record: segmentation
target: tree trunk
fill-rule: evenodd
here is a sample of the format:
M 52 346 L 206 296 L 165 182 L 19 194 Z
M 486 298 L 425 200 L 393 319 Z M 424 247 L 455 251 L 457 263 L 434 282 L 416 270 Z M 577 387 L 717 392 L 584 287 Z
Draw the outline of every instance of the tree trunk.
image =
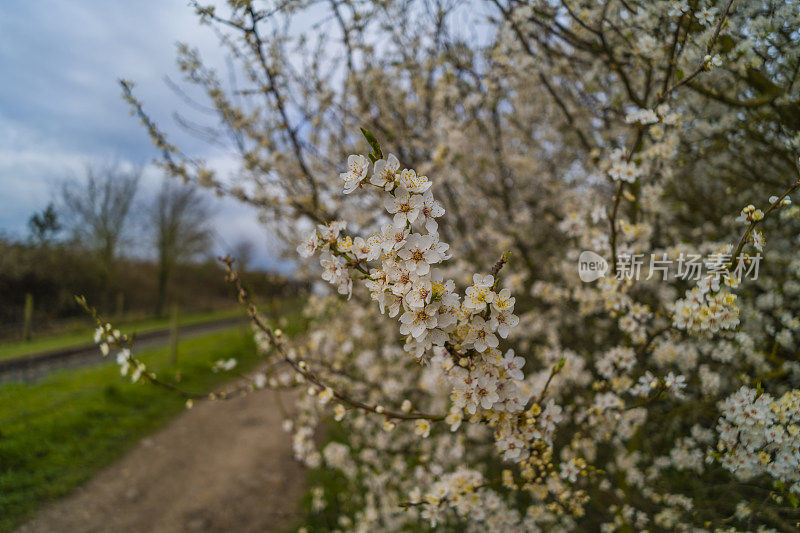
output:
M 155 312 L 156 316 L 163 316 L 166 299 L 167 287 L 169 276 L 169 267 L 165 260 L 161 259 L 159 262 L 157 285 L 157 298 Z

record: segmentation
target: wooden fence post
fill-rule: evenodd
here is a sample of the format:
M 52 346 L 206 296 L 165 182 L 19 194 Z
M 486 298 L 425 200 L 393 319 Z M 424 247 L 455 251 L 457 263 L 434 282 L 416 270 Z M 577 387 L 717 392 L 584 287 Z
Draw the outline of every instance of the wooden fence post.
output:
M 26 293 L 25 298 L 24 314 L 23 335 L 23 339 L 26 341 L 30 341 L 32 336 L 32 329 L 33 307 L 33 297 L 31 293 Z
M 178 354 L 178 340 L 179 335 L 178 320 L 179 309 L 177 304 L 173 304 L 171 311 L 170 330 L 170 360 L 172 365 L 177 364 Z
M 124 303 L 125 297 L 124 292 L 120 291 L 117 295 L 116 304 L 116 319 L 121 320 L 124 315 Z

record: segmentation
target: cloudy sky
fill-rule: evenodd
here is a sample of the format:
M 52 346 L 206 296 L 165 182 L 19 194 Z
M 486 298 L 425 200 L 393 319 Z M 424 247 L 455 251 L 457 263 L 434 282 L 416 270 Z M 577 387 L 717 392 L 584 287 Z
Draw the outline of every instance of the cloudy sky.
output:
M 43 2 L 27 0 L 3 0 L 0 4 L 0 212 L 0 233 L 15 237 L 25 237 L 28 217 L 56 198 L 54 193 L 61 178 L 79 175 L 85 164 L 111 162 L 149 164 L 157 156 L 146 133 L 120 97 L 119 77 L 136 81 L 136 93 L 152 117 L 170 132 L 171 140 L 189 153 L 210 158 L 224 157 L 175 126 L 173 111 L 186 110 L 186 105 L 169 87 L 165 79 L 180 80 L 175 61 L 175 43 L 182 41 L 198 47 L 208 63 L 222 66 L 225 62 L 211 29 L 199 25 L 186 0 L 108 0 L 100 1 L 50 0 Z M 217 252 L 223 252 L 244 237 L 255 244 L 260 266 L 274 266 L 274 243 L 270 244 L 266 231 L 256 223 L 254 212 L 234 201 L 216 201 Z M 142 194 L 154 191 L 162 177 L 151 165 L 146 171 Z

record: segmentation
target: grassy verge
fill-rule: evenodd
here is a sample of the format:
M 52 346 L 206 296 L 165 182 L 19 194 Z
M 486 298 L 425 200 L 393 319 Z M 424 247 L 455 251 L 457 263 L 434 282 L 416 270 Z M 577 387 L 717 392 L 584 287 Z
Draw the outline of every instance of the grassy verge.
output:
M 308 469 L 306 475 L 306 485 L 308 489 L 301 500 L 301 506 L 302 518 L 293 526 L 292 531 L 305 531 L 309 533 L 322 533 L 334 530 L 343 526 L 337 520 L 342 516 L 353 517 L 359 509 L 350 496 L 354 489 L 346 476 L 337 470 L 320 466 L 322 467 Z M 348 443 L 348 435 L 341 425 L 329 419 L 324 425 L 324 434 L 320 448 L 332 441 Z M 315 508 L 313 490 L 321 489 L 324 508 Z
M 16 341 L 8 343 L 0 344 L 0 359 L 12 358 L 47 351 L 91 344 L 94 329 L 91 319 L 87 317 L 86 320 L 72 328 L 68 331 L 27 341 Z M 245 315 L 240 306 L 228 309 L 204 312 L 188 313 L 179 317 L 179 325 L 183 327 L 221 319 L 236 317 Z M 124 320 L 118 323 L 114 321 L 114 326 L 124 330 L 128 333 L 135 332 L 140 333 L 169 327 L 170 318 L 140 318 L 132 320 Z
M 13 383 L 0 386 L 0 531 L 9 531 L 26 519 L 42 504 L 61 496 L 121 455 L 140 438 L 161 426 L 184 408 L 184 401 L 172 392 L 146 384 L 133 384 L 121 378 L 116 365 L 110 363 L 98 366 L 57 372 L 36 383 Z M 211 364 L 218 359 L 234 357 L 240 361 L 237 370 L 244 371 L 254 366 L 258 360 L 249 328 L 238 327 L 221 333 L 215 333 L 181 342 L 179 364 L 170 367 L 168 348 L 141 351 L 137 355 L 164 380 L 180 374 L 182 388 L 198 392 L 211 391 L 231 376 L 211 372 Z

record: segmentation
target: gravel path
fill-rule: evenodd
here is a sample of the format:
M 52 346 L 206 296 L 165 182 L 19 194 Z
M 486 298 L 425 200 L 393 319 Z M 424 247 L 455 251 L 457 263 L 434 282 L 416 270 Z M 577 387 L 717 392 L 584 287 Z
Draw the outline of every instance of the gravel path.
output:
M 87 345 L 67 348 L 12 358 L 0 360 L 0 384 L 12 381 L 34 381 L 56 370 L 103 363 L 110 360 L 101 358 L 98 347 L 92 343 Z M 229 329 L 237 325 L 249 324 L 249 320 L 238 317 L 180 327 L 178 338 L 182 340 L 214 332 Z M 143 333 L 136 336 L 135 343 L 137 351 L 166 345 L 170 339 L 170 332 L 167 328 Z M 91 337 L 91 333 L 87 333 L 87 340 Z
M 259 391 L 233 400 L 216 402 L 206 401 L 196 403 L 194 408 L 183 413 L 165 428 L 142 441 L 118 462 L 100 473 L 69 496 L 44 508 L 33 520 L 22 527 L 19 532 L 244 532 L 285 531 L 298 521 L 299 502 L 304 490 L 304 470 L 292 459 L 290 435 L 281 430 L 282 418 L 276 404 L 275 391 Z M 284 403 L 289 404 L 291 399 L 283 396 Z

